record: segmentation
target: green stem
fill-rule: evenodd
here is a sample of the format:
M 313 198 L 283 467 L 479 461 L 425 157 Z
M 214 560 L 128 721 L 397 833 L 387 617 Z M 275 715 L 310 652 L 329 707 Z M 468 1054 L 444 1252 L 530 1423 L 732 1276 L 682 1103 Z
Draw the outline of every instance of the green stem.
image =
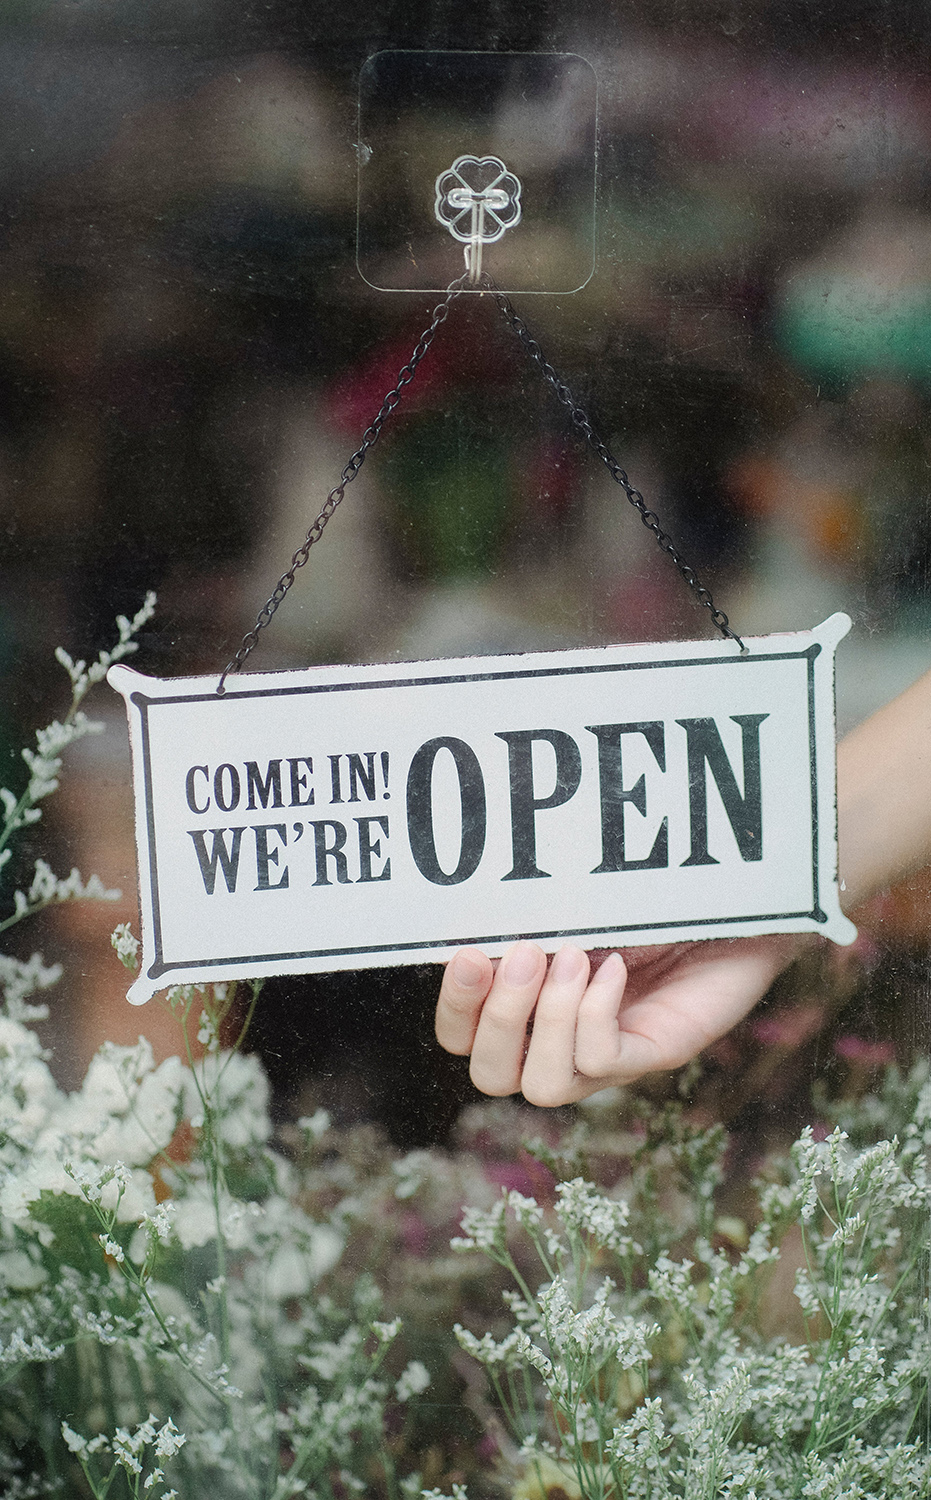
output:
M 69 894 L 65 896 L 54 896 L 30 905 L 0 921 L 0 934 L 24 920 L 51 907 L 69 903 L 76 900 L 103 900 L 99 895 L 81 896 Z
M 21 796 L 15 807 L 4 821 L 3 827 L 0 831 L 0 854 L 4 850 L 14 832 L 18 830 L 19 820 L 24 812 L 30 809 L 34 805 L 28 787 Z
M 95 1345 L 102 1392 L 102 1398 L 106 1413 L 107 1426 L 109 1431 L 113 1432 L 119 1424 L 115 1393 L 108 1355 L 104 1347 L 97 1342 Z
M 38 1435 L 48 1475 L 53 1487 L 61 1487 L 63 1480 L 60 1463 L 60 1429 L 56 1425 L 57 1404 L 48 1391 L 50 1367 L 34 1365 L 30 1368 L 36 1393 L 35 1410 L 39 1415 Z
M 225 1406 L 227 1401 L 200 1373 L 183 1351 L 169 1329 L 159 1309 L 146 1288 L 140 1285 L 140 1293 L 166 1339 L 169 1346 L 187 1373 L 216 1401 Z
M 217 1079 L 218 1085 L 221 1080 L 234 1055 L 240 1051 L 250 1027 L 260 994 L 264 986 L 264 979 L 250 980 L 252 995 L 244 1021 L 235 1042 L 229 1050 L 229 1054 Z

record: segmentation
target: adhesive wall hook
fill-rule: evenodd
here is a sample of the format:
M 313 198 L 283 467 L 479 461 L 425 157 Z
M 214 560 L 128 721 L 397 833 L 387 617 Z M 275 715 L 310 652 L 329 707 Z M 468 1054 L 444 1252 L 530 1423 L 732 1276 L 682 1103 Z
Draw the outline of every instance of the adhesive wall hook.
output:
M 466 269 L 471 284 L 476 285 L 481 278 L 483 246 L 500 240 L 507 230 L 517 225 L 521 217 L 521 182 L 498 157 L 491 156 L 460 155 L 450 168 L 438 175 L 435 185 L 435 217 L 464 247 Z

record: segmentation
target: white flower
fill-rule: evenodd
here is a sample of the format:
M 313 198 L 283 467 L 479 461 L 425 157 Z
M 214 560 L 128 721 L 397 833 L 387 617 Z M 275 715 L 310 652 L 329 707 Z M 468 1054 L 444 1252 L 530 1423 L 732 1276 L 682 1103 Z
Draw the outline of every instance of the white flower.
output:
M 70 1451 L 79 1457 L 87 1457 L 88 1443 L 86 1439 L 72 1429 L 67 1422 L 61 1421 L 61 1427 L 62 1437 Z
M 135 1169 L 126 1175 L 125 1181 L 120 1189 L 115 1179 L 104 1188 L 101 1203 L 105 1210 L 116 1210 L 119 1223 L 138 1223 L 153 1212 L 156 1206 L 153 1183 L 148 1173 L 140 1169 Z
M 559 1199 L 557 1211 L 566 1228 L 591 1235 L 601 1245 L 624 1255 L 635 1248 L 630 1238 L 625 1232 L 629 1219 L 629 1205 L 622 1199 L 611 1199 L 589 1182 L 580 1177 L 557 1185 L 556 1189 Z
M 220 1199 L 222 1232 L 228 1248 L 236 1250 L 254 1246 L 255 1233 L 257 1222 L 261 1220 L 267 1211 L 267 1205 L 253 1201 L 243 1202 L 224 1193 Z
M 214 1206 L 204 1186 L 176 1200 L 174 1217 L 175 1231 L 183 1250 L 188 1250 L 206 1245 L 216 1236 L 217 1227 Z
M 407 1153 L 403 1158 L 392 1164 L 392 1171 L 396 1178 L 395 1195 L 398 1199 L 403 1200 L 412 1197 L 419 1191 L 432 1164 L 429 1151 L 417 1149 Z
M 295 1244 L 283 1244 L 275 1251 L 267 1265 L 266 1282 L 269 1292 L 280 1301 L 299 1298 L 308 1292 L 312 1284 L 312 1276 L 309 1258 Z
M 338 1262 L 344 1247 L 344 1236 L 330 1223 L 317 1224 L 289 1198 L 281 1194 L 271 1194 L 261 1206 L 261 1214 L 248 1227 L 261 1256 L 249 1273 L 250 1284 L 261 1285 L 264 1292 L 280 1300 L 303 1296 Z
M 6 1137 L 22 1147 L 33 1149 L 40 1132 L 60 1107 L 63 1100 L 45 1060 L 46 1055 L 35 1034 L 19 1021 L 0 1014 L 0 1137 Z
M 27 1004 L 32 995 L 49 987 L 57 982 L 62 973 L 61 965 L 46 966 L 39 953 L 35 953 L 26 961 L 0 954 L 0 989 L 4 992 L 7 1017 L 11 1020 L 21 1022 L 44 1020 L 48 1013 L 46 1006 Z M 9 848 L 3 851 L 3 856 L 9 856 L 11 852 Z
M 33 1291 L 47 1281 L 48 1274 L 40 1262 L 34 1259 L 23 1250 L 17 1249 L 0 1254 L 0 1285 L 4 1285 L 13 1291 Z
M 499 1364 L 509 1369 L 516 1366 L 525 1346 L 521 1340 L 518 1330 L 513 1330 L 501 1342 L 496 1342 L 488 1331 L 480 1339 L 457 1322 L 453 1330 L 460 1345 L 464 1350 L 485 1365 L 491 1367 Z
M 112 1114 L 107 1126 L 94 1143 L 94 1154 L 103 1161 L 119 1158 L 133 1165 L 146 1165 L 159 1152 L 167 1147 L 173 1136 L 180 1116 L 187 1072 L 178 1057 L 169 1057 L 127 1094 L 122 1109 Z
M 176 1205 L 173 1201 L 169 1200 L 158 1205 L 153 1214 L 143 1214 L 142 1223 L 160 1243 L 169 1243 L 173 1229 L 173 1216 L 176 1210 Z
M 155 1453 L 159 1459 L 173 1457 L 186 1442 L 186 1436 L 175 1427 L 173 1421 L 169 1418 L 165 1425 L 158 1431 L 155 1442 Z
M 518 1223 L 524 1227 L 530 1227 L 539 1223 L 542 1218 L 543 1210 L 533 1197 L 523 1195 L 515 1190 L 508 1192 L 507 1202 L 508 1206 L 514 1213 Z
M 211 1092 L 215 1084 L 219 1096 L 215 1103 L 220 1119 L 220 1133 L 225 1146 L 244 1149 L 267 1141 L 272 1129 L 268 1113 L 269 1084 L 258 1057 L 235 1052 L 224 1053 L 205 1059 L 202 1065 L 204 1077 Z
M 425 1365 L 420 1360 L 411 1360 L 395 1384 L 395 1393 L 399 1402 L 405 1402 L 413 1396 L 418 1395 L 428 1388 L 431 1382 L 431 1376 Z
M 64 1100 L 38 1144 L 54 1150 L 66 1138 L 82 1142 L 83 1155 L 104 1162 L 124 1161 L 131 1166 L 144 1166 L 170 1143 L 190 1082 L 190 1076 L 177 1057 L 171 1057 L 155 1068 L 150 1044 L 142 1037 L 134 1048 L 104 1045 L 92 1061 L 81 1089 Z
M 129 1434 L 123 1429 L 118 1428 L 113 1441 L 113 1451 L 115 1456 L 127 1473 L 140 1475 L 142 1471 L 142 1463 L 133 1450 L 131 1444 L 132 1440 Z
M 77 1196 L 80 1190 L 67 1175 L 60 1160 L 49 1154 L 38 1154 L 33 1157 L 21 1171 L 12 1171 L 6 1174 L 0 1184 L 0 1221 L 23 1224 L 28 1220 L 30 1207 L 44 1192 Z
M 453 1249 L 465 1251 L 474 1249 L 488 1251 L 497 1248 L 503 1236 L 506 1199 L 500 1198 L 488 1212 L 472 1207 L 467 1207 L 463 1213 L 461 1225 L 463 1235 L 452 1239 L 450 1243 Z
M 111 944 L 124 966 L 130 969 L 136 969 L 138 962 L 138 952 L 140 945 L 139 941 L 132 933 L 129 922 L 124 922 L 117 925 L 111 936 Z
M 304 1132 L 314 1141 L 321 1139 L 331 1127 L 331 1117 L 328 1111 L 321 1107 L 316 1110 L 312 1116 L 299 1118 L 297 1122 L 298 1128 Z
M 219 1049 L 220 1042 L 215 1019 L 205 1011 L 202 1010 L 197 1035 L 197 1042 L 211 1053 L 216 1053 Z
M 14 1329 L 6 1346 L 0 1345 L 0 1365 L 15 1365 L 21 1363 L 43 1363 L 55 1361 L 61 1358 L 66 1350 L 64 1344 L 52 1346 L 38 1334 L 26 1337 L 22 1329 Z

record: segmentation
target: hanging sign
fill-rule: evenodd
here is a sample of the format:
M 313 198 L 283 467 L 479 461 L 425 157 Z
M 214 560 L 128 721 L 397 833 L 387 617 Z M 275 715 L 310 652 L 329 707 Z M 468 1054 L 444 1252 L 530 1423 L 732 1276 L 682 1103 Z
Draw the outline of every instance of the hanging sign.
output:
M 856 932 L 839 908 L 836 879 L 834 649 L 851 624 L 839 613 L 813 631 L 750 640 L 744 654 L 730 641 L 619 646 L 549 653 L 315 669 L 231 678 L 219 696 L 216 678 L 158 680 L 115 665 L 108 679 L 127 701 L 133 754 L 143 939 L 143 966 L 128 998 L 139 1004 L 168 984 L 441 960 L 467 942 L 499 955 L 514 940 L 529 937 L 551 952 L 567 941 L 593 948 L 773 932 L 817 931 L 846 944 Z

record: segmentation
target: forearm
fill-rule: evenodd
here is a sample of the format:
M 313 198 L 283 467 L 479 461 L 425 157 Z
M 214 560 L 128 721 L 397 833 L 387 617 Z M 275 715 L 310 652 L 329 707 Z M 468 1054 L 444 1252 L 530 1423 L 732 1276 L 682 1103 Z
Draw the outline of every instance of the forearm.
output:
M 849 910 L 877 891 L 931 860 L 931 672 L 845 737 L 838 746 L 838 835 L 842 906 Z

